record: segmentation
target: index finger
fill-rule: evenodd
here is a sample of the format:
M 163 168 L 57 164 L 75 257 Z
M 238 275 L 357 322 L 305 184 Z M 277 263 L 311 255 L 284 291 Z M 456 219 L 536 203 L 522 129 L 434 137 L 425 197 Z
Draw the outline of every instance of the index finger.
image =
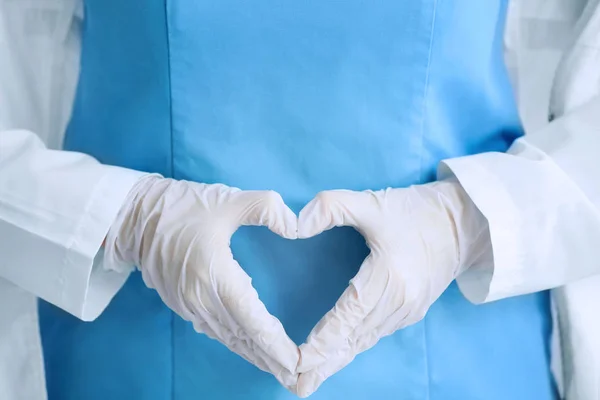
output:
M 240 225 L 246 225 L 265 226 L 273 232 L 287 239 L 297 239 L 297 217 L 291 209 L 286 205 L 281 196 L 277 192 L 271 191 L 242 191 L 236 193 L 235 202 L 242 211 L 238 221 Z
M 315 327 L 304 344 L 300 346 L 301 360 L 298 369 L 298 373 L 304 373 L 324 363 L 341 352 L 351 354 L 353 343 L 351 339 L 355 330 L 364 323 L 365 318 L 374 310 L 386 288 L 388 280 L 384 269 L 377 269 L 377 261 L 373 255 L 369 255 L 348 287 L 337 301 L 333 309 L 328 312 Z
M 227 282 L 219 291 L 223 309 L 249 338 L 257 344 L 264 352 L 289 371 L 295 372 L 299 358 L 299 350 L 295 343 L 290 339 L 280 321 L 268 312 L 265 305 L 259 298 L 258 294 L 251 283 L 251 279 L 242 269 L 236 261 L 232 258 L 228 267 L 226 276 Z M 242 334 L 236 330 L 232 329 L 235 333 Z
M 364 220 L 364 214 L 368 207 L 368 203 L 371 199 L 370 192 L 357 192 L 346 190 L 332 190 L 318 193 L 300 212 L 298 220 L 298 238 L 310 238 L 335 227 L 346 226 L 354 227 L 359 230 L 361 221 Z

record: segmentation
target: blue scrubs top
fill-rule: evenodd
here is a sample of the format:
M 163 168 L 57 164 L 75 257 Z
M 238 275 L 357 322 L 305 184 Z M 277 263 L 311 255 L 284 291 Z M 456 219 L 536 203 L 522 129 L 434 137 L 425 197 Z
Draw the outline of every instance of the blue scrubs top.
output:
M 104 163 L 164 174 L 170 177 L 208 183 L 217 182 L 246 189 L 276 189 L 296 212 L 321 190 L 342 188 L 357 190 L 404 186 L 431 181 L 440 159 L 487 151 L 503 151 L 522 133 L 502 58 L 503 29 L 507 3 L 502 0 L 344 0 L 256 0 L 90 0 L 86 1 L 81 72 L 77 98 L 66 140 L 66 148 L 91 154 Z M 502 400 L 545 400 L 555 398 L 549 366 L 548 339 L 551 327 L 547 292 L 475 306 L 466 301 L 453 283 L 435 304 L 422 322 L 389 336 L 323 384 L 311 399 Z M 40 318 L 50 400 L 165 399 L 295 399 L 276 380 L 195 330 L 162 304 L 156 292 L 145 287 L 138 273 L 134 273 L 103 315 L 92 323 L 84 323 L 48 304 L 40 303 Z M 299 344 L 340 295 L 366 255 L 364 239 L 352 229 L 337 229 L 306 241 L 286 241 L 261 228 L 243 228 L 232 238 L 233 253 L 251 277 L 266 307 L 281 320 L 291 338 Z

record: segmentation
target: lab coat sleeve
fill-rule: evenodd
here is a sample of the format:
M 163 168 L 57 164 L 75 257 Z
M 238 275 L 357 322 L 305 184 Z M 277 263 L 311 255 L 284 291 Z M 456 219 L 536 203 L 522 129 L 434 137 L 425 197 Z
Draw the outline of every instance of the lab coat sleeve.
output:
M 517 140 L 506 153 L 488 153 L 446 160 L 440 164 L 439 177 L 455 176 L 488 221 L 494 262 L 474 266 L 458 277 L 457 282 L 464 295 L 473 302 L 480 303 L 557 287 L 590 276 L 600 273 L 600 183 L 598 173 L 600 169 L 600 98 L 595 98 L 539 130 Z
M 129 272 L 115 272 L 102 263 L 101 244 L 131 188 L 145 174 L 127 169 L 103 165 L 91 157 L 80 153 L 49 150 L 36 135 L 28 131 L 11 130 L 0 132 L 0 255 L 0 276 L 26 290 L 84 320 L 93 320 L 101 313 L 126 280 Z

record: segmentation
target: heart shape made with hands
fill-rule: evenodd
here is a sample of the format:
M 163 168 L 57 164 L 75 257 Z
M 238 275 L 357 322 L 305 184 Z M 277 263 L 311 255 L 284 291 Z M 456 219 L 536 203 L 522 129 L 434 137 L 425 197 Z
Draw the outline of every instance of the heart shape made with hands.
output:
M 364 239 L 355 229 L 342 227 L 298 240 L 285 239 L 264 227 L 241 227 L 232 237 L 231 246 L 235 258 L 252 279 L 252 284 L 269 312 L 281 321 L 286 333 L 296 345 L 301 345 L 315 326 L 334 305 L 358 271 L 369 252 Z M 304 398 L 315 389 L 306 390 L 300 387 L 288 387 L 291 391 Z
M 194 329 L 216 339 L 238 354 L 265 371 L 272 373 L 284 386 L 304 397 L 315 391 L 323 381 L 352 361 L 357 354 L 373 346 L 379 339 L 421 319 L 429 307 L 453 280 L 468 249 L 479 239 L 490 242 L 481 232 L 488 231 L 486 219 L 477 217 L 459 184 L 451 182 L 440 182 L 401 189 L 388 189 L 375 192 L 330 191 L 319 193 L 297 216 L 284 202 L 280 195 L 271 191 L 245 191 L 220 184 L 201 184 L 149 176 L 139 181 L 107 236 L 105 255 L 111 265 L 139 265 L 145 285 L 157 291 L 164 303 L 184 319 L 193 323 Z M 239 253 L 232 236 L 242 226 L 263 226 L 285 239 L 314 238 L 319 245 L 299 254 L 299 267 L 322 257 L 326 263 L 314 276 L 322 279 L 337 266 L 343 267 L 352 247 L 341 237 L 329 242 L 318 240 L 323 232 L 337 226 L 348 226 L 356 229 L 371 251 L 332 309 L 323 316 L 300 347 L 290 339 L 281 322 L 268 311 L 249 275 L 241 266 L 270 266 L 279 263 L 274 255 L 282 249 L 268 241 L 262 242 L 268 263 L 252 262 L 253 250 Z M 313 296 L 321 294 L 313 290 L 302 293 L 305 298 L 291 314 L 298 316 L 320 304 Z M 301 275 L 292 282 L 292 287 L 300 288 L 305 280 Z M 366 253 L 347 259 L 361 262 Z M 302 274 L 304 268 L 284 268 Z M 477 245 L 475 255 L 486 251 Z M 336 245 L 344 251 L 330 252 Z M 276 281 L 266 287 L 278 288 Z M 253 244 L 251 239 L 241 245 Z M 242 260 L 244 254 L 252 258 Z
M 299 346 L 300 356 L 296 371 L 298 378 L 296 386 L 290 389 L 301 397 L 308 397 L 329 377 L 348 365 L 356 355 L 374 346 L 381 338 L 422 319 L 429 307 L 449 285 L 455 277 L 458 266 L 458 254 L 454 223 L 447 209 L 447 198 L 439 195 L 438 188 L 422 186 L 418 189 L 392 189 L 375 192 L 330 191 L 318 194 L 299 214 L 297 221 L 297 239 L 313 238 L 335 227 L 350 226 L 360 233 L 366 242 L 370 252 L 332 309 L 325 314 L 312 330 L 305 342 Z M 286 320 L 284 326 L 289 327 Z

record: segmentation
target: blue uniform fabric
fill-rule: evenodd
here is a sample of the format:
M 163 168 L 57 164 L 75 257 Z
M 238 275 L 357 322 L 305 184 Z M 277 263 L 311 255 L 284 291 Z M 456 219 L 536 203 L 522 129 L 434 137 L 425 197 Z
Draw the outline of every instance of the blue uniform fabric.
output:
M 86 152 L 107 163 L 199 182 L 218 182 L 246 189 L 276 189 L 296 212 L 320 190 L 341 188 L 358 190 L 400 187 L 432 180 L 439 159 L 487 151 L 503 151 L 522 133 L 501 55 L 506 0 L 343 1 L 145 0 L 90 0 L 86 1 L 81 74 L 75 108 L 66 141 L 66 149 Z M 475 306 L 465 300 L 454 283 L 432 307 L 423 321 L 386 338 L 326 382 L 311 399 L 510 400 L 554 400 L 554 389 L 549 368 L 549 338 L 551 326 L 548 293 L 541 293 Z M 146 287 L 135 272 L 101 317 L 87 324 L 48 304 L 40 303 L 40 319 L 50 400 L 165 399 L 295 399 L 273 379 L 195 330 L 164 306 L 156 293 Z M 361 237 L 352 229 L 337 229 L 309 240 L 286 241 L 261 228 L 243 228 L 232 238 L 233 253 L 249 274 L 268 309 L 282 321 L 292 339 L 300 344 L 320 317 L 334 304 L 368 252 Z

